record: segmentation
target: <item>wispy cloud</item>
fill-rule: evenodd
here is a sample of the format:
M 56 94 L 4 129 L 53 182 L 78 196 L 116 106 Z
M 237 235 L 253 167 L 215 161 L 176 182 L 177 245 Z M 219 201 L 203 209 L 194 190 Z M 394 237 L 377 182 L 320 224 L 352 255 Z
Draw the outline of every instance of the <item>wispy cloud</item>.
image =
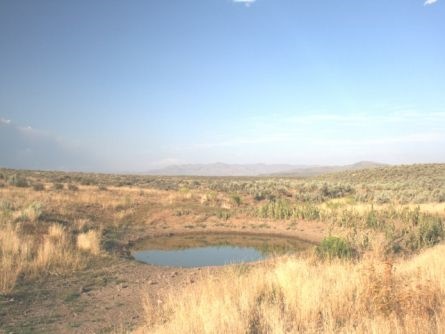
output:
M 319 138 L 315 136 L 310 137 L 305 135 L 303 138 L 299 133 L 285 132 L 278 134 L 268 134 L 264 135 L 260 138 L 256 137 L 246 137 L 234 138 L 231 140 L 210 142 L 193 145 L 190 149 L 210 149 L 228 147 L 236 147 L 248 145 L 254 146 L 256 145 L 294 143 L 303 143 L 306 145 L 329 146 L 340 146 L 344 147 L 351 146 L 360 146 L 397 144 L 422 143 L 441 143 L 445 142 L 445 134 L 437 132 L 431 133 L 414 133 L 396 136 L 387 136 L 379 138 L 354 138 L 356 139 L 344 138 Z
M 233 0 L 233 2 L 237 3 L 241 3 L 245 5 L 247 7 L 248 7 L 257 1 L 255 0 Z M 433 0 L 429 0 L 427 1 L 431 1 Z
M 222 147 L 238 147 L 244 145 L 254 145 L 265 144 L 278 143 L 285 142 L 293 138 L 287 133 L 280 134 L 276 134 L 264 135 L 261 137 L 252 136 L 250 137 L 240 137 L 219 141 L 200 143 L 191 146 L 194 150 L 195 148 L 202 149 L 208 149 Z
M 435 4 L 438 0 L 426 0 L 424 4 L 426 6 Z
M 381 125 L 406 123 L 415 124 L 427 122 L 431 124 L 439 124 L 445 121 L 445 112 L 428 112 L 404 111 L 391 112 L 386 114 L 358 113 L 342 114 L 344 115 L 324 113 L 315 114 L 289 115 L 278 117 L 274 120 L 267 118 L 255 117 L 250 120 L 258 126 L 273 127 L 279 128 L 287 127 L 291 125 L 298 125 L 313 126 L 326 124 L 340 126 L 366 125 L 373 124 Z
M 370 139 L 334 139 L 329 139 L 313 140 L 311 143 L 315 145 L 336 146 L 340 146 L 344 147 L 349 146 L 357 146 L 364 147 L 374 145 L 404 144 L 427 143 L 441 143 L 445 142 L 445 134 L 436 132 L 434 133 L 416 133 L 398 136 L 389 136 L 380 138 Z
M 249 150 L 257 148 L 275 147 L 277 151 L 285 150 L 284 146 L 303 147 L 330 147 L 334 145 L 340 147 L 361 147 L 366 148 L 372 146 L 418 144 L 425 143 L 436 144 L 445 142 L 445 129 L 442 124 L 445 124 L 445 112 L 420 112 L 409 109 L 403 108 L 394 112 L 374 114 L 373 113 L 337 114 L 322 113 L 318 114 L 288 115 L 276 115 L 272 118 L 258 116 L 247 119 L 242 124 L 240 132 L 235 129 L 210 138 L 203 142 L 186 145 L 188 150 L 206 150 L 244 147 Z

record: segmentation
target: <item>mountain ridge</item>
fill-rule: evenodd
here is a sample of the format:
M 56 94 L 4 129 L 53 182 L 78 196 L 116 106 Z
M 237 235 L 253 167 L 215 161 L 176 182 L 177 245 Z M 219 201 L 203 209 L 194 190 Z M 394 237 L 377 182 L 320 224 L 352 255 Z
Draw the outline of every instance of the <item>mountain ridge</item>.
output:
M 313 176 L 340 171 L 365 169 L 370 168 L 375 168 L 387 166 L 386 164 L 369 161 L 362 161 L 348 165 L 324 165 L 270 164 L 261 163 L 251 164 L 229 164 L 220 162 L 205 164 L 193 164 L 171 165 L 163 168 L 151 170 L 143 174 L 151 175 L 172 176 L 289 176 L 300 177 Z

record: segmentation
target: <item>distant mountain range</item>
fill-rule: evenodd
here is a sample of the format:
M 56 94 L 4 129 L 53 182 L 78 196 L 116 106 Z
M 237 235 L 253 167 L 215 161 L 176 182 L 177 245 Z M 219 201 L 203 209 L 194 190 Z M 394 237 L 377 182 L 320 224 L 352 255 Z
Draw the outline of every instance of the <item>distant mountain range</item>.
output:
M 304 177 L 320 175 L 334 172 L 382 167 L 387 166 L 384 164 L 366 161 L 362 161 L 354 164 L 341 166 L 296 165 L 286 164 L 229 164 L 221 163 L 172 165 L 164 168 L 149 171 L 145 174 L 153 175 L 172 176 L 279 176 Z

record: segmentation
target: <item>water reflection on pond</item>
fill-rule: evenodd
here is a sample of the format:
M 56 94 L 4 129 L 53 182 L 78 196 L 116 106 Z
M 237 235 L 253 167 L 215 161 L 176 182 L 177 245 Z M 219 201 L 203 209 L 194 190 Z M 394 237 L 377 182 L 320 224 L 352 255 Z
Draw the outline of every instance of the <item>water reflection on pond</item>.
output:
M 151 264 L 164 266 L 185 267 L 219 266 L 228 264 L 258 261 L 272 255 L 280 255 L 299 252 L 313 246 L 312 244 L 298 239 L 286 237 L 259 235 L 243 234 L 180 234 L 176 235 L 149 238 L 137 243 L 132 253 L 133 257 L 138 261 Z

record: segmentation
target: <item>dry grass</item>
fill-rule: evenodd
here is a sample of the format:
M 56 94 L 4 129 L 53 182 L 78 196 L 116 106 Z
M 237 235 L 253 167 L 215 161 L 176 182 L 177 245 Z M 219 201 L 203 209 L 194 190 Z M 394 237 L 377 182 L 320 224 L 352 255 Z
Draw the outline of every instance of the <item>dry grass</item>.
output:
M 43 235 L 41 239 L 23 235 L 18 228 L 9 224 L 0 230 L 0 293 L 6 293 L 12 291 L 20 274 L 25 279 L 32 279 L 44 273 L 56 273 L 60 274 L 80 268 L 85 264 L 85 259 L 83 259 L 73 246 L 71 241 L 65 230 L 60 226 L 55 224 L 50 226 L 46 234 Z
M 7 225 L 0 230 L 0 292 L 9 292 L 13 288 L 18 277 L 29 257 L 29 241 L 20 238 L 15 228 L 10 225 Z
M 126 208 L 122 212 L 129 214 L 128 203 L 140 200 L 137 192 L 126 189 L 102 192 L 93 187 L 81 187 L 74 195 L 69 191 L 34 191 L 30 188 L 23 188 L 9 187 L 0 189 L 0 293 L 10 293 L 16 285 L 18 280 L 25 282 L 50 274 L 64 274 L 86 267 L 89 255 L 100 255 L 101 224 L 76 215 L 78 207 L 98 208 L 105 211 L 122 207 Z M 44 220 L 47 215 L 51 217 L 61 217 L 69 224 L 64 225 Z M 130 199 L 125 196 L 131 194 Z
M 4 191 L 11 204 L 11 209 L 3 210 L 0 219 L 0 293 L 11 292 L 20 276 L 24 280 L 34 279 L 42 275 L 54 273 L 65 273 L 83 267 L 86 262 L 72 241 L 71 232 L 58 224 L 44 225 L 39 220 L 44 206 L 50 203 L 58 203 L 59 194 L 45 195 L 20 189 Z M 89 233 L 90 251 L 94 254 L 98 253 L 99 237 L 94 233 Z M 32 229 L 40 232 L 30 234 L 25 231 L 30 228 L 26 225 L 32 223 Z M 86 224 L 83 222 L 79 222 L 78 226 Z
M 394 263 L 378 259 L 374 256 L 368 257 L 357 263 L 339 261 L 318 263 L 309 259 L 286 259 L 254 269 L 246 274 L 240 274 L 239 270 L 229 270 L 219 277 L 205 277 L 199 284 L 189 287 L 179 297 L 177 291 L 173 291 L 161 302 L 154 304 L 145 302 L 146 326 L 143 331 L 153 333 L 316 333 L 443 333 L 445 329 L 445 310 L 443 302 L 445 295 L 445 245 L 439 245 L 411 259 Z
M 100 237 L 96 231 L 92 230 L 88 231 L 89 232 L 79 234 L 77 237 L 77 248 L 83 251 L 87 251 L 97 256 L 100 252 Z
M 319 208 L 326 210 L 334 206 L 336 206 L 344 210 L 353 210 L 359 214 L 363 214 L 370 211 L 372 209 L 378 211 L 382 211 L 395 208 L 400 211 L 407 209 L 414 210 L 419 207 L 420 212 L 440 215 L 445 217 L 445 203 L 432 203 L 410 204 L 401 205 L 387 204 L 358 203 L 354 202 L 350 203 L 349 198 L 340 198 L 331 200 L 318 205 Z
M 83 267 L 91 256 L 101 254 L 100 237 L 104 238 L 104 254 L 108 244 L 113 245 L 142 227 L 150 231 L 180 229 L 185 224 L 204 223 L 213 228 L 223 220 L 225 225 L 236 227 L 250 222 L 261 223 L 254 218 L 258 208 L 275 200 L 284 200 L 302 206 L 307 203 L 328 213 L 341 215 L 346 209 L 362 215 L 373 209 L 379 212 L 386 212 L 393 206 L 399 211 L 407 207 L 445 218 L 445 202 L 439 199 L 443 183 L 444 164 L 437 173 L 434 165 L 428 175 L 419 180 L 415 177 L 403 178 L 394 184 L 392 176 L 374 183 L 370 182 L 367 175 L 346 175 L 340 182 L 351 180 L 354 191 L 343 194 L 341 198 L 321 195 L 325 180 L 245 179 L 201 179 L 79 175 L 59 173 L 28 173 L 31 180 L 45 183 L 46 191 L 8 186 L 0 189 L 0 293 L 12 291 L 17 281 L 28 284 L 29 280 L 53 273 L 64 274 Z M 366 249 L 375 252 L 357 262 L 317 262 L 310 258 L 287 258 L 243 270 L 230 268 L 215 276 L 203 275 L 202 280 L 180 291 L 173 291 L 154 303 L 146 302 L 146 332 L 169 333 L 288 333 L 307 332 L 347 333 L 360 332 L 387 333 L 418 333 L 445 332 L 445 312 L 443 303 L 445 290 L 445 246 L 438 246 L 408 260 L 399 260 L 393 263 L 382 260 L 386 250 L 382 231 L 366 229 L 357 224 L 355 214 L 350 225 L 341 225 L 342 234 L 359 244 L 369 244 Z M 267 223 L 284 228 L 294 221 L 275 220 Z M 66 178 L 78 183 L 78 191 L 68 191 Z M 53 190 L 53 182 L 64 182 L 64 190 Z M 234 193 L 241 197 L 241 206 L 233 202 Z M 327 220 L 327 229 L 341 228 Z M 90 177 L 97 183 L 81 183 Z M 328 190 L 334 189 L 337 183 L 335 178 Z M 176 215 L 176 211 L 187 212 L 186 216 Z M 104 184 L 107 190 L 100 190 L 97 184 Z M 225 209 L 226 217 L 219 214 L 221 208 Z M 121 183 L 127 186 L 114 186 Z
M 53 271 L 59 273 L 67 271 L 81 267 L 82 261 L 79 255 L 75 250 L 69 237 L 63 228 L 58 225 L 51 225 L 48 231 L 48 234 L 44 236 L 43 243 L 38 246 L 37 254 L 34 260 L 31 264 L 31 268 L 36 275 L 43 270 L 48 271 Z

